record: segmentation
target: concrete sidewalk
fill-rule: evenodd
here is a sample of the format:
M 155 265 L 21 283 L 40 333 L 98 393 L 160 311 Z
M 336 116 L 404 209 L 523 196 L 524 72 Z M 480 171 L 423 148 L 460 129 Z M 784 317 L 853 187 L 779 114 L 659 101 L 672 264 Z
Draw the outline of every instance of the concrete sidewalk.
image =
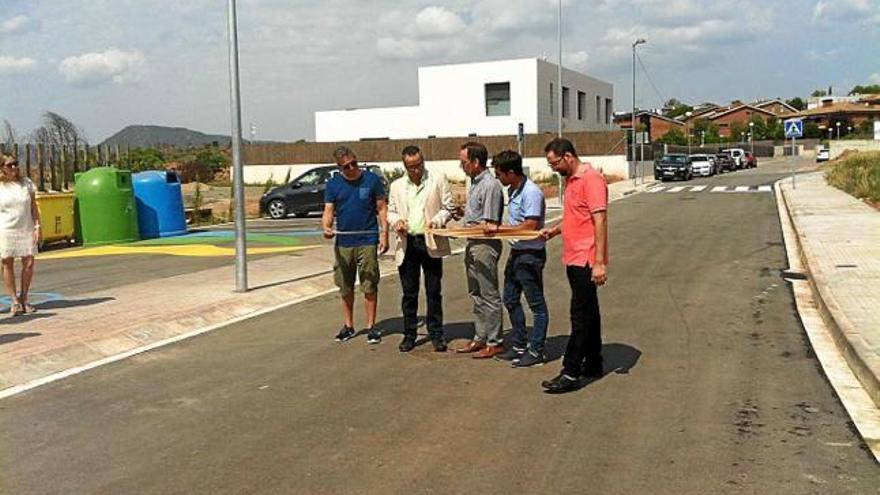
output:
M 808 272 L 809 280 L 822 316 L 833 335 L 835 341 L 853 371 L 875 404 L 880 408 L 880 213 L 862 202 L 825 183 L 824 172 L 798 175 L 794 188 L 790 179 L 781 181 L 779 185 L 797 237 L 800 257 Z
M 75 298 L 38 304 L 38 313 L 15 318 L 0 317 L 0 399 L 53 380 L 158 347 L 321 295 L 336 292 L 332 274 L 332 243 L 326 242 L 311 248 L 248 262 L 250 291 L 244 294 L 234 293 L 232 258 L 223 266 L 79 294 Z M 609 191 L 611 201 L 619 199 L 650 186 L 651 181 L 634 188 L 631 180 L 610 184 Z M 548 220 L 561 215 L 557 199 L 551 197 L 548 201 Z M 381 268 L 383 275 L 393 274 L 397 271 L 391 256 L 385 256 Z M 166 257 L 155 256 L 156 267 L 168 262 Z M 71 269 L 76 270 L 75 262 L 71 261 Z M 126 258 L 118 255 L 122 265 Z M 301 322 L 291 322 L 292 327 Z

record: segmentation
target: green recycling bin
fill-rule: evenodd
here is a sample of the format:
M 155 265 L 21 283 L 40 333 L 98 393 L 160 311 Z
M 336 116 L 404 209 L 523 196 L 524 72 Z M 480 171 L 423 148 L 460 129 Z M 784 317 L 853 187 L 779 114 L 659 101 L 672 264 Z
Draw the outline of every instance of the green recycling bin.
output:
M 76 198 L 75 209 L 78 237 L 79 242 L 86 246 L 90 246 L 137 241 L 139 237 L 137 216 L 130 172 L 110 167 L 98 167 L 75 175 L 75 194 Z

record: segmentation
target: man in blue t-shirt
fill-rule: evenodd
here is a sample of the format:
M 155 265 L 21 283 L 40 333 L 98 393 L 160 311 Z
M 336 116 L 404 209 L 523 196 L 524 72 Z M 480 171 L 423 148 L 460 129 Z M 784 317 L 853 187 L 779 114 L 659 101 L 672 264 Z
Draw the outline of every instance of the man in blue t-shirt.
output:
M 496 355 L 496 359 L 511 361 L 514 367 L 527 367 L 541 364 L 545 361 L 544 346 L 549 320 L 549 316 L 543 288 L 543 270 L 546 263 L 545 241 L 539 237 L 532 240 L 511 240 L 511 249 L 504 272 L 503 303 L 507 309 L 513 330 L 512 347 L 503 353 Z M 546 212 L 545 197 L 540 187 L 524 175 L 521 156 L 513 151 L 504 151 L 493 157 L 492 163 L 498 180 L 509 189 L 508 213 L 510 225 L 529 231 L 538 231 L 544 227 Z M 534 323 L 531 335 L 527 335 L 521 299 L 523 293 L 533 315 Z
M 378 287 L 380 278 L 378 255 L 386 252 L 388 247 L 387 202 L 384 187 L 378 176 L 359 167 L 355 153 L 349 148 L 343 146 L 336 149 L 333 155 L 340 173 L 334 176 L 328 183 L 325 190 L 325 204 L 322 221 L 324 237 L 328 239 L 336 237 L 335 248 L 334 278 L 343 301 L 344 325 L 335 338 L 339 342 L 345 342 L 356 335 L 353 319 L 354 291 L 355 279 L 359 279 L 364 294 L 365 304 L 367 341 L 372 345 L 381 342 L 381 334 L 374 326 L 376 320 Z

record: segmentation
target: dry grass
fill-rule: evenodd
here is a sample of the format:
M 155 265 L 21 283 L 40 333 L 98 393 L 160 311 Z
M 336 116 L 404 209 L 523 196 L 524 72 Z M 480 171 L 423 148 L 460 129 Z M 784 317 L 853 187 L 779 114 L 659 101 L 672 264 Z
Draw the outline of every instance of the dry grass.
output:
M 845 155 L 831 162 L 826 173 L 826 179 L 829 184 L 842 190 L 857 198 L 864 200 L 876 206 L 880 201 L 880 152 L 859 152 Z

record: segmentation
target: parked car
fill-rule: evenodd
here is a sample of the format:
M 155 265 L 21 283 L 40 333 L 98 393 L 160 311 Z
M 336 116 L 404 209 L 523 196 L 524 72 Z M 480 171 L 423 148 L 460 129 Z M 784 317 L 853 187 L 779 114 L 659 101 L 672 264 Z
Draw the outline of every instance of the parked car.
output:
M 297 177 L 288 184 L 282 185 L 272 189 L 263 195 L 260 200 L 260 212 L 274 219 L 283 219 L 289 215 L 300 216 L 305 216 L 310 213 L 322 211 L 324 206 L 324 192 L 328 181 L 339 172 L 335 165 L 317 167 L 309 170 Z M 387 180 L 379 166 L 375 165 L 361 165 L 366 171 L 378 175 L 387 191 Z
M 746 168 L 756 168 L 758 164 L 757 159 L 757 157 L 751 152 L 746 150 L 745 155 L 745 163 Z
M 714 158 L 710 155 L 704 154 L 695 154 L 690 156 L 691 163 L 693 174 L 699 176 L 710 176 L 716 174 Z
M 744 162 L 745 155 L 745 151 L 740 148 L 732 148 L 728 149 L 720 150 L 723 152 L 728 152 L 733 159 L 735 163 L 736 169 L 740 169 L 745 168 L 745 160 Z
M 655 161 L 654 175 L 655 180 L 664 181 L 668 179 L 673 179 L 680 178 L 686 180 L 691 180 L 693 173 L 690 157 L 686 154 L 667 154 L 662 156 L 659 160 Z
M 823 148 L 819 148 L 816 154 L 816 160 L 817 162 L 821 162 L 828 161 L 830 157 L 830 152 L 829 148 L 825 147 L 821 147 Z
M 725 152 L 722 152 L 715 155 L 716 159 L 716 169 L 718 174 L 721 174 L 726 171 L 733 171 L 737 168 L 735 162 L 730 154 Z

